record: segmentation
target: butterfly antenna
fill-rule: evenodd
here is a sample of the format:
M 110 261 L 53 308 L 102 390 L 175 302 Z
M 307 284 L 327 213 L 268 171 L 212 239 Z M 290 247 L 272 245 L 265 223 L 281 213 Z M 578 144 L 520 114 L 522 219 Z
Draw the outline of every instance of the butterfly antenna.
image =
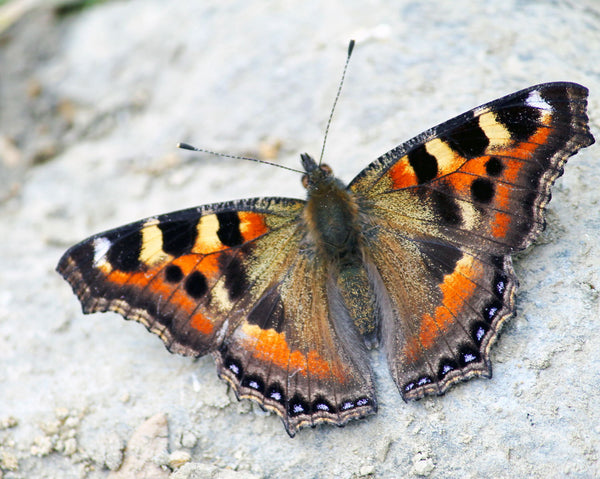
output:
M 205 153 L 215 156 L 220 157 L 250 161 L 269 165 L 302 174 L 304 174 L 304 171 L 299 170 L 275 163 L 255 158 L 234 155 L 222 153 L 196 147 L 186 143 L 177 143 L 177 148 L 193 151 Z
M 336 96 L 328 120 L 325 132 L 321 153 L 319 159 L 319 165 L 321 164 L 323 157 L 326 143 L 330 126 L 337 103 L 340 96 L 346 73 L 347 69 L 353 50 L 355 44 L 355 40 L 350 40 L 348 47 L 348 51 L 342 74 L 341 80 L 339 84 Z

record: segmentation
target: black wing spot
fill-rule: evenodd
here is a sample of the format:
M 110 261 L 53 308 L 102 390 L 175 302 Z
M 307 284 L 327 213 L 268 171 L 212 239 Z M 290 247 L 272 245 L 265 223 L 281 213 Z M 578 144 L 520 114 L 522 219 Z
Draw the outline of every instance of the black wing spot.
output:
M 224 361 L 225 368 L 232 373 L 239 380 L 243 377 L 244 373 L 243 368 L 240 362 L 232 357 L 231 356 L 227 356 Z
M 157 315 L 158 319 L 158 320 L 165 328 L 170 329 L 171 329 L 174 321 L 172 316 L 171 315 L 159 314 L 161 315 Z
M 501 160 L 498 157 L 492 156 L 487 161 L 485 164 L 486 171 L 488 175 L 496 177 L 500 175 L 504 171 L 505 167 Z
M 481 345 L 484 337 L 490 329 L 490 326 L 486 323 L 478 321 L 471 327 L 471 334 L 472 338 L 477 345 Z
M 500 270 L 503 270 L 505 266 L 505 257 L 503 256 L 492 256 L 490 259 L 491 264 L 496 268 Z
M 196 299 L 200 298 L 205 295 L 208 289 L 206 278 L 203 274 L 198 271 L 194 271 L 187 277 L 185 283 L 184 287 L 187 294 L 192 297 Z
M 219 228 L 217 232 L 217 235 L 219 239 L 224 246 L 234 247 L 243 244 L 243 238 L 240 229 L 240 221 L 237 212 L 222 212 L 216 214 L 219 224 Z
M 407 383 L 402 388 L 404 392 L 409 392 L 413 390 L 416 386 L 416 383 L 413 381 L 411 381 Z
M 494 287 L 494 291 L 498 299 L 502 299 L 506 291 L 508 284 L 508 279 L 506 275 L 502 273 L 496 273 L 493 281 Z
M 480 352 L 472 347 L 465 344 L 460 350 L 460 357 L 459 355 L 460 365 L 463 367 L 474 362 L 479 362 L 481 359 Z
M 495 194 L 495 188 L 493 182 L 486 178 L 477 178 L 472 182 L 471 187 L 471 193 L 474 200 L 487 204 L 491 202 Z
M 172 283 L 176 283 L 180 282 L 183 278 L 183 273 L 180 267 L 176 265 L 169 265 L 165 270 L 165 278 L 167 282 Z
M 420 377 L 417 381 L 416 385 L 419 387 L 429 384 L 431 384 L 433 381 L 431 377 L 427 376 Z
M 108 260 L 112 267 L 125 272 L 132 272 L 138 270 L 141 264 L 139 257 L 141 253 L 142 243 L 142 235 L 140 230 L 125 235 L 113 242 L 108 250 L 107 255 Z
M 537 191 L 539 187 L 541 179 L 548 166 L 547 164 L 542 163 L 546 161 L 542 158 L 536 158 L 537 162 L 542 166 L 540 167 L 532 168 L 529 172 L 526 177 L 526 183 L 533 189 Z
M 332 414 L 336 414 L 336 408 L 332 404 L 322 397 L 318 397 L 318 398 L 314 400 L 311 408 L 314 413 L 322 412 L 326 412 Z
M 262 378 L 256 375 L 249 375 L 244 377 L 241 383 L 242 386 L 257 391 L 262 394 L 265 386 Z
M 518 142 L 522 142 L 527 140 L 537 131 L 540 126 L 540 120 L 542 113 L 539 109 L 529 106 L 514 106 L 501 109 L 495 113 L 496 119 L 504 125 L 510 133 L 513 140 Z M 526 92 L 519 98 L 515 98 L 515 102 L 525 102 L 530 92 Z
M 483 155 L 489 144 L 489 140 L 487 136 L 480 126 L 478 118 L 473 118 L 466 122 L 444 137 L 443 140 L 455 151 L 467 158 L 473 158 Z
M 177 220 L 173 221 L 159 222 L 158 227 L 161 230 L 163 243 L 162 248 L 165 253 L 175 256 L 180 256 L 189 253 L 193 247 L 196 241 L 198 232 L 197 229 L 197 220 Z
M 446 224 L 457 226 L 462 223 L 462 214 L 459 206 L 455 200 L 450 196 L 440 191 L 434 190 L 431 195 L 435 208 L 435 210 Z
M 458 364 L 453 360 L 447 359 L 443 359 L 440 363 L 438 370 L 438 379 L 441 380 L 449 373 L 454 370 L 458 369 Z
M 499 300 L 494 300 L 489 303 L 483 308 L 482 315 L 485 321 L 490 324 L 493 322 L 496 317 L 497 313 L 501 310 L 502 306 L 502 302 L 498 301 Z
M 225 287 L 228 291 L 229 299 L 233 301 L 241 297 L 246 290 L 247 286 L 245 275 L 245 270 L 241 261 L 237 258 L 223 254 L 220 256 L 219 261 L 221 268 L 225 276 Z
M 524 198 L 522 202 L 523 206 L 525 206 L 529 208 L 533 207 L 539 195 L 540 194 L 536 191 L 531 191 L 531 192 L 527 194 Z
M 268 399 L 272 400 L 284 406 L 286 399 L 282 388 L 278 383 L 274 383 L 269 386 L 265 395 Z
M 420 145 L 410 152 L 408 156 L 409 163 L 413 169 L 417 178 L 419 184 L 429 181 L 437 176 L 438 172 L 438 166 L 437 159 L 426 151 L 425 145 Z
M 299 394 L 295 394 L 289 402 L 288 405 L 288 413 L 290 417 L 298 416 L 304 414 L 310 414 L 310 406 Z

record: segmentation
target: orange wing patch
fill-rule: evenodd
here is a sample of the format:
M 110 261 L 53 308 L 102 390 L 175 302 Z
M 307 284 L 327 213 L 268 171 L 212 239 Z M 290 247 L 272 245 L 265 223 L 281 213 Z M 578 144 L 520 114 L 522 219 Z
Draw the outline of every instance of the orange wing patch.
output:
M 404 351 L 410 362 L 422 357 L 422 350 L 431 348 L 438 339 L 456 320 L 456 316 L 463 308 L 465 299 L 474 294 L 477 284 L 470 279 L 480 274 L 474 267 L 475 258 L 465 254 L 457 263 L 453 272 L 445 276 L 443 282 L 439 286 L 442 293 L 442 304 L 436 308 L 433 314 L 425 314 L 422 319 L 418 336 L 414 337 L 406 344 Z
M 249 241 L 254 239 L 268 232 L 268 229 L 266 224 L 264 215 L 258 213 L 247 211 L 240 211 L 238 215 L 240 222 L 240 231 L 244 240 Z
M 500 156 L 510 158 L 514 158 L 526 160 L 533 158 L 534 152 L 542 145 L 546 144 L 548 138 L 552 131 L 551 127 L 543 126 L 538 129 L 526 142 L 518 143 L 512 148 L 502 150 Z
M 244 334 L 248 336 L 244 341 L 245 349 L 252 351 L 253 357 L 260 361 L 271 363 L 283 370 L 288 370 L 290 374 L 299 373 L 306 377 L 309 374 L 320 379 L 334 377 L 342 383 L 346 382 L 346 377 L 342 370 L 324 359 L 314 349 L 305 354 L 297 350 L 291 350 L 285 338 L 285 333 L 279 333 L 272 329 L 264 330 L 258 326 L 246 323 L 242 326 Z
M 190 316 L 192 327 L 202 333 L 207 335 L 212 333 L 214 329 L 213 323 L 198 311 L 198 303 L 194 300 L 184 291 L 180 289 L 174 289 L 173 286 L 164 281 L 157 274 L 159 270 L 132 273 L 128 273 L 117 270 L 112 270 L 107 274 L 106 279 L 112 285 L 122 287 L 133 287 L 137 290 L 146 292 L 151 294 L 157 298 L 165 298 L 169 303 L 177 306 L 177 309 L 184 312 Z
M 415 185 L 418 183 L 417 177 L 411 165 L 409 164 L 407 155 L 396 163 L 389 169 L 388 173 L 391 180 L 393 189 L 400 189 Z

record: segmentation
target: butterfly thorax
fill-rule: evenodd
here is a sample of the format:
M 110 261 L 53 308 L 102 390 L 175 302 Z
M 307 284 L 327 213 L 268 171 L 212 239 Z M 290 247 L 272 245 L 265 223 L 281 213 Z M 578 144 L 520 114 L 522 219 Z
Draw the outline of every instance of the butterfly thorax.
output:
M 358 207 L 354 196 L 347 189 L 341 181 L 333 176 L 331 169 L 328 165 L 318 165 L 308 154 L 302 154 L 302 160 L 306 173 L 303 179 L 303 185 L 308 189 L 306 206 L 304 210 L 304 219 L 308 227 L 310 239 L 313 241 L 315 249 L 329 261 L 348 263 L 360 262 L 359 247 Z

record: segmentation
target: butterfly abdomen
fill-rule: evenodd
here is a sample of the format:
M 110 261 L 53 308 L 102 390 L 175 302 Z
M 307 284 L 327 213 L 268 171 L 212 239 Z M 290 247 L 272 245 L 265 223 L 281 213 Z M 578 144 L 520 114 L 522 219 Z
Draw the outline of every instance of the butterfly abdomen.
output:
M 304 219 L 308 227 L 310 242 L 318 261 L 325 264 L 334 283 L 336 291 L 333 295 L 341 300 L 354 325 L 370 348 L 378 343 L 377 332 L 377 317 L 373 289 L 363 263 L 361 228 L 359 221 L 359 208 L 357 196 L 345 188 L 341 182 L 332 175 L 329 168 L 309 170 L 308 198 L 304 212 Z

